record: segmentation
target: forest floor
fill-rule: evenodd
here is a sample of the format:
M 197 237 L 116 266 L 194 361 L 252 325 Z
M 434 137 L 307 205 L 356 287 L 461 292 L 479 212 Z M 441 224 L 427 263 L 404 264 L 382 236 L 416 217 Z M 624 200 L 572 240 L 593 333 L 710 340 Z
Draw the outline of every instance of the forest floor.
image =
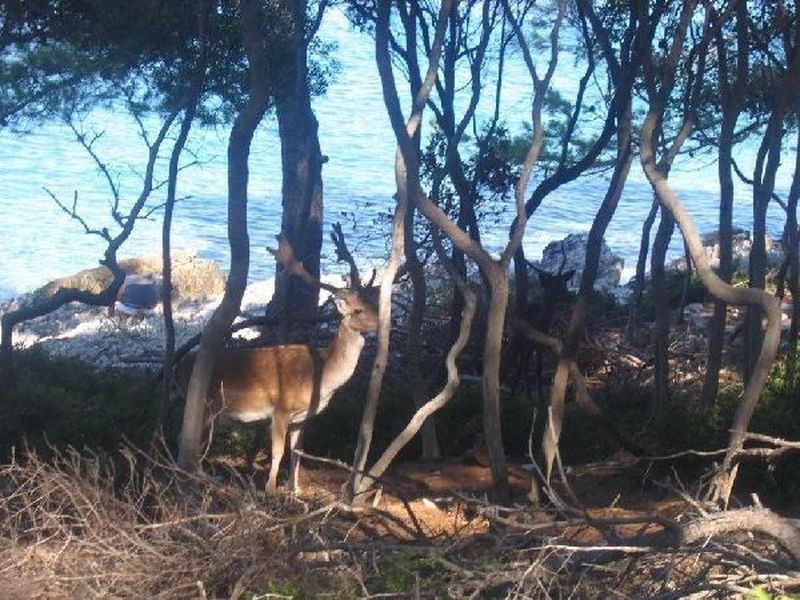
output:
M 732 511 L 740 520 L 736 531 L 697 528 L 727 514 L 702 499 L 696 484 L 681 484 L 682 474 L 618 449 L 593 462 L 571 459 L 553 485 L 553 503 L 537 509 L 530 501 L 531 478 L 522 459 L 509 462 L 512 501 L 502 506 L 490 502 L 492 475 L 478 443 L 459 457 L 435 463 L 399 462 L 381 480 L 380 490 L 353 507 L 340 501 L 348 472 L 329 463 L 306 459 L 301 470 L 302 493 L 296 498 L 283 491 L 274 496 L 263 495 L 267 461 L 263 453 L 248 467 L 240 455 L 226 452 L 211 457 L 212 478 L 193 478 L 177 471 L 168 455 L 124 448 L 117 460 L 92 451 L 21 454 L 0 469 L 0 598 L 367 598 L 740 598 L 776 599 L 800 594 L 800 556 L 794 539 L 776 539 L 769 527 L 759 534 L 741 523 L 776 515 L 765 509 Z M 144 366 L 157 364 L 162 331 L 158 311 L 141 319 L 110 319 L 103 309 L 65 307 L 49 317 L 20 329 L 22 342 L 104 365 Z M 607 398 L 609 387 L 618 391 L 648 389 L 653 379 L 649 325 L 627 336 L 622 312 L 598 312 L 590 321 L 579 362 L 594 395 Z M 701 319 L 694 314 L 671 331 L 671 372 L 675 391 L 694 396 L 702 383 L 705 334 L 696 326 Z M 195 301 L 178 307 L 179 335 L 190 336 L 215 304 Z M 256 286 L 248 290 L 244 306 L 254 309 L 268 291 Z M 593 429 L 572 440 L 573 446 L 596 444 L 602 433 Z M 723 372 L 722 390 L 742 385 L 735 369 Z M 774 523 L 798 525 L 796 504 Z M 734 498 L 733 506 L 760 505 L 756 498 Z M 732 310 L 732 335 L 742 315 Z M 728 353 L 737 353 L 741 338 L 730 343 Z M 646 403 L 646 395 L 626 399 Z

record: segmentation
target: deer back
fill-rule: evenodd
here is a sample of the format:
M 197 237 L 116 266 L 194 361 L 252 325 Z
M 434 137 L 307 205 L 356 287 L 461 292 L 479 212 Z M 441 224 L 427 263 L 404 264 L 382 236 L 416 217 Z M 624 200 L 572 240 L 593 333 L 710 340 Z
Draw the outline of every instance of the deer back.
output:
M 304 345 L 284 345 L 271 347 L 253 348 L 227 348 L 222 350 L 217 359 L 208 396 L 215 413 L 222 409 L 226 415 L 237 420 L 248 422 L 268 418 L 276 411 L 288 415 L 308 410 L 314 401 L 315 392 L 318 396 L 322 372 L 322 359 L 316 351 Z M 185 396 L 194 361 L 193 354 L 179 364 L 175 377 Z

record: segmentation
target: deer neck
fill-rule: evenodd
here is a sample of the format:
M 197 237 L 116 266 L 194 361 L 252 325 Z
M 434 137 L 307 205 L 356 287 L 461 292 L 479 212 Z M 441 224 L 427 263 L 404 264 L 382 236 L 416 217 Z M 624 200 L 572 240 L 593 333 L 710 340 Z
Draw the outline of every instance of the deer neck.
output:
M 360 355 L 365 343 L 363 336 L 357 331 L 350 328 L 346 323 L 342 323 L 334 339 L 326 350 L 322 373 L 320 389 L 320 411 L 326 406 L 335 391 L 350 379 L 356 368 Z

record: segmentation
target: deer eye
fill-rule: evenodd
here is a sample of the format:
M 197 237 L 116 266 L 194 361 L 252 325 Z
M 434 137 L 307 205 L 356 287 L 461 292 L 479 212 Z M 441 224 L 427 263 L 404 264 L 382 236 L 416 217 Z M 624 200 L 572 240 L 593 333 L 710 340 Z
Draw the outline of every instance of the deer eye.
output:
M 351 312 L 354 314 L 361 314 L 363 311 L 364 310 L 360 308 L 356 308 Z

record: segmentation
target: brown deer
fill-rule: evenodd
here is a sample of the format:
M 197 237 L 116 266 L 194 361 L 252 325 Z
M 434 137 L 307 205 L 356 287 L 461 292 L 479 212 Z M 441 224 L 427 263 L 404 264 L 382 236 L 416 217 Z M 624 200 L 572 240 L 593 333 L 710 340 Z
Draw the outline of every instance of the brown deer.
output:
M 224 348 L 217 358 L 209 396 L 212 413 L 242 422 L 271 419 L 271 462 L 267 490 L 276 491 L 278 470 L 285 451 L 287 432 L 289 436 L 290 458 L 290 488 L 298 492 L 299 459 L 294 451 L 298 449 L 304 420 L 325 409 L 335 391 L 348 381 L 354 372 L 365 343 L 364 334 L 378 329 L 378 312 L 369 288 L 362 288 L 356 280 L 357 289 L 336 288 L 313 279 L 295 258 L 286 238 L 280 235 L 278 251 L 271 251 L 287 269 L 307 281 L 333 292 L 335 305 L 343 318 L 332 343 L 325 349 L 315 349 L 301 343 L 255 348 Z M 195 357 L 191 354 L 179 364 L 176 373 L 176 380 L 185 396 Z

